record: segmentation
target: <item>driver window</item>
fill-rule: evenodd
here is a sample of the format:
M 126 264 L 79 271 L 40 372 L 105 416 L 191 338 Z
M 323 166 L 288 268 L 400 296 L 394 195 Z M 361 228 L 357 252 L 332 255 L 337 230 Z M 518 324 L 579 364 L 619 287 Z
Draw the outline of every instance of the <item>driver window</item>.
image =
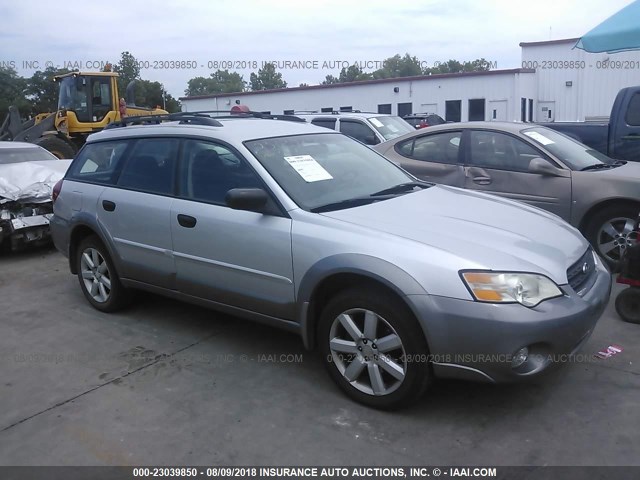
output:
M 186 140 L 184 146 L 184 153 L 181 161 L 180 172 L 180 188 L 179 195 L 183 198 L 210 203 L 225 205 L 225 197 L 227 192 L 234 188 L 263 188 L 258 176 L 246 162 L 227 147 L 222 145 L 210 142 L 197 140 Z
M 516 137 L 498 132 L 492 131 L 471 131 L 470 140 L 470 164 L 477 166 L 505 170 L 527 172 L 531 159 L 542 156 L 535 149 Z

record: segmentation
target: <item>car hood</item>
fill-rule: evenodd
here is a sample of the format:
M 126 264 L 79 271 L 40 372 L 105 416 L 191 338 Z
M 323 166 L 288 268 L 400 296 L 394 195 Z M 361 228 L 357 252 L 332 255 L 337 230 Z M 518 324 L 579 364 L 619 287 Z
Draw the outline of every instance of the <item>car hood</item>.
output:
M 49 160 L 47 161 L 40 161 L 0 164 L 0 204 L 12 201 L 27 203 L 42 203 L 50 201 L 53 187 L 65 174 L 72 160 Z
M 410 240 L 453 255 L 458 259 L 457 268 L 478 268 L 500 270 L 537 272 L 548 276 L 558 283 L 563 284 L 567 282 L 566 269 L 583 255 L 589 244 L 578 231 L 560 218 L 537 208 L 491 195 L 440 185 L 436 185 L 428 189 L 360 207 L 323 213 L 329 217 Z

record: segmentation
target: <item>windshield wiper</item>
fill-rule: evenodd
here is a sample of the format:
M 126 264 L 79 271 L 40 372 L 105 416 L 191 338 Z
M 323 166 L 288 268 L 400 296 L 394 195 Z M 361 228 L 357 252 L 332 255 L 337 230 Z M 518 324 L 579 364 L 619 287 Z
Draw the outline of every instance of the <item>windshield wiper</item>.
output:
M 428 188 L 433 185 L 425 182 L 415 181 L 411 181 L 413 182 L 402 183 L 374 193 L 370 196 L 374 197 L 405 192 L 412 190 L 417 187 L 422 188 Z
M 383 196 L 376 196 L 356 197 L 339 201 L 316 207 L 310 209 L 310 212 L 317 213 L 348 208 L 360 206 L 391 198 L 392 198 L 396 195 L 385 195 Z
M 615 165 L 602 163 L 600 164 L 593 164 L 585 167 L 580 170 L 582 171 L 593 170 L 604 169 L 613 168 L 619 165 Z

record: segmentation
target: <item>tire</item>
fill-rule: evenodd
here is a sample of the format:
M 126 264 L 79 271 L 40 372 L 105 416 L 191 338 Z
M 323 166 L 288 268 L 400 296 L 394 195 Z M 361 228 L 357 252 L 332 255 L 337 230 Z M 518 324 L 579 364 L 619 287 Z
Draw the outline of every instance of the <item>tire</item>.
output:
M 39 138 L 35 143 L 50 152 L 59 159 L 73 159 L 77 152 L 74 146 L 60 138 L 52 135 Z
M 615 301 L 615 306 L 617 314 L 625 321 L 631 323 L 640 324 L 640 288 L 631 287 L 622 291 L 617 297 Z
M 406 406 L 419 398 L 429 385 L 432 375 L 428 361 L 429 351 L 424 335 L 410 309 L 398 297 L 379 289 L 358 289 L 342 291 L 331 299 L 321 313 L 318 328 L 319 349 L 329 375 L 348 396 L 362 404 L 379 409 L 391 410 Z M 380 346 L 385 337 L 385 347 Z
M 97 236 L 91 235 L 82 240 L 76 252 L 76 261 L 77 275 L 81 289 L 86 298 L 93 307 L 102 312 L 115 312 L 128 304 L 131 297 L 130 293 L 121 283 L 108 252 Z
M 627 247 L 635 244 L 637 235 L 634 231 L 634 227 L 637 221 L 640 211 L 640 207 L 631 205 L 620 205 L 606 208 L 598 212 L 589 220 L 585 230 L 585 236 L 592 245 L 598 254 L 607 262 L 612 269 L 616 270 L 619 265 L 619 261 L 623 252 Z M 616 238 L 613 234 L 614 230 L 616 235 L 621 235 Z

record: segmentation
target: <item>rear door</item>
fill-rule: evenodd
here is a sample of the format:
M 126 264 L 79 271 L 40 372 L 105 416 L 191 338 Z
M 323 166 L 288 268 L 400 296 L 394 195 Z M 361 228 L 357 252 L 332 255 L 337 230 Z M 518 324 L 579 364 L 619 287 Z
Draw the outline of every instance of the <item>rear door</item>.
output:
M 538 157 L 548 160 L 555 166 L 561 167 L 541 151 L 519 137 L 502 132 L 487 130 L 470 130 L 465 137 L 465 154 L 466 160 L 464 180 L 464 187 L 470 189 L 498 195 L 503 197 L 528 203 L 556 214 L 568 221 L 570 220 L 571 206 L 571 172 L 563 167 L 562 174 L 567 176 L 555 176 L 529 172 L 529 165 L 532 159 Z
M 175 288 L 175 266 L 172 256 L 172 241 L 169 220 L 173 199 L 179 140 L 174 138 L 148 138 L 137 140 L 129 149 L 116 185 L 106 187 L 99 198 L 97 208 L 98 219 L 111 237 L 122 263 L 122 277 L 166 288 Z
M 392 158 L 399 161 L 402 167 L 420 179 L 463 188 L 464 182 L 464 172 L 462 164 L 461 145 L 462 131 L 456 130 L 422 135 L 405 140 L 395 145 L 395 154 Z
M 237 152 L 227 145 L 206 140 L 189 139 L 184 141 L 180 163 L 179 190 L 178 197 L 172 207 L 170 219 L 176 265 L 178 289 L 183 293 L 279 318 L 294 318 L 294 294 L 291 237 L 291 219 L 280 213 L 275 203 L 271 206 L 277 214 L 267 214 L 230 209 L 225 202 L 226 193 L 233 188 L 266 188 L 257 174 Z

